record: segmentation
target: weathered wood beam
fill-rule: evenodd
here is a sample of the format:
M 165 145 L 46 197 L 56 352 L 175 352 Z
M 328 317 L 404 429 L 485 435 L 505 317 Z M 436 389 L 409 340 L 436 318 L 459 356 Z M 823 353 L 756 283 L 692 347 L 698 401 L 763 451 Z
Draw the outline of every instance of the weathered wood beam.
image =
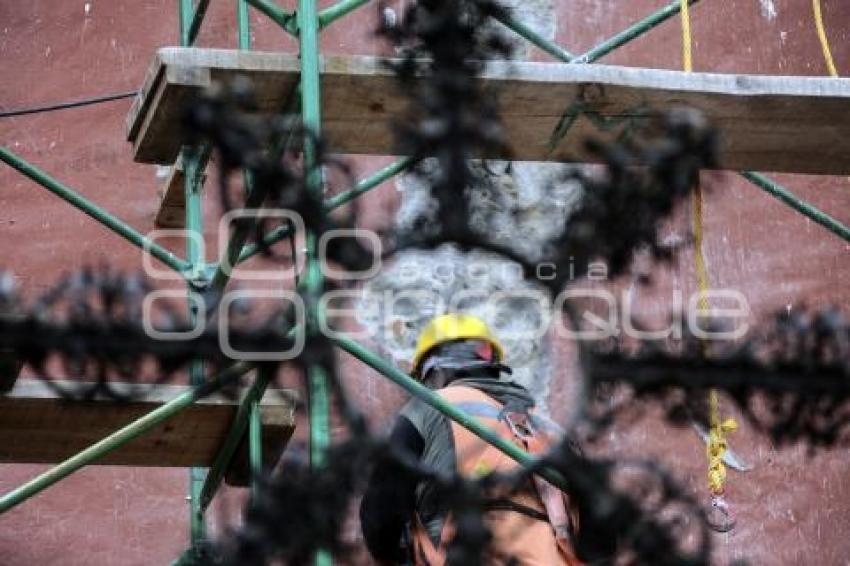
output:
M 720 166 L 725 169 L 775 171 L 821 174 L 850 174 L 850 79 L 709 74 L 606 66 L 552 63 L 514 62 L 489 64 L 481 79 L 481 87 L 498 94 L 500 110 L 514 159 L 589 161 L 583 142 L 590 136 L 608 140 L 646 121 L 649 113 L 682 105 L 697 108 L 721 131 Z M 194 94 L 217 82 L 243 75 L 253 79 L 261 112 L 277 113 L 298 78 L 299 66 L 296 55 L 201 48 L 161 48 L 127 119 L 127 136 L 134 146 L 136 161 L 169 164 L 175 161 L 181 143 L 180 116 L 182 106 Z M 377 57 L 324 57 L 321 62 L 323 131 L 335 153 L 396 154 L 390 121 L 401 116 L 407 104 L 390 72 Z M 567 120 L 573 124 L 561 137 L 557 129 Z
M 0 463 L 54 463 L 62 461 L 125 425 L 178 396 L 187 390 L 185 386 L 163 385 L 150 386 L 142 397 L 128 402 L 105 400 L 70 401 L 62 398 L 42 380 L 20 379 L 10 393 L 0 397 Z M 239 402 L 216 395 L 198 402 L 140 437 L 106 455 L 98 464 L 174 467 L 210 466 L 229 429 Z M 261 410 L 263 416 L 265 447 L 279 455 L 294 430 L 294 404 L 290 395 L 270 390 L 263 399 Z M 57 381 L 59 387 L 70 388 L 74 386 L 73 382 Z
M 185 195 L 184 186 L 185 178 L 182 157 L 179 154 L 174 164 L 169 167 L 168 173 L 158 192 L 160 199 L 159 207 L 155 220 L 155 226 L 162 228 L 169 228 L 173 229 L 185 227 Z M 206 173 L 202 172 L 199 182 L 201 187 L 206 180 Z

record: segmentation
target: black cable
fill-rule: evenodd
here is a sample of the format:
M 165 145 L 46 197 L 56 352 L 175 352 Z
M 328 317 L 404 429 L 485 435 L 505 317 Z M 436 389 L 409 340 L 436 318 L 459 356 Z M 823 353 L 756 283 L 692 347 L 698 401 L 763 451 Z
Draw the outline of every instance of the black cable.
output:
M 138 91 L 127 92 L 88 98 L 73 101 L 38 107 L 26 108 L 4 111 L 0 111 L 0 118 L 4 118 L 32 114 L 47 112 L 84 106 L 128 98 L 136 97 Z

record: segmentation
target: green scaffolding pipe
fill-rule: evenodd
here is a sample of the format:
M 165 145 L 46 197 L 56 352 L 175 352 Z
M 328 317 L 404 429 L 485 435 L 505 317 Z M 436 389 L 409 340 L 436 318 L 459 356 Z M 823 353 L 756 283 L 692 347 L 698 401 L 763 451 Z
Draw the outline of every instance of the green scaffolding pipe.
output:
M 182 149 L 182 158 L 184 169 L 185 228 L 189 237 L 186 240 L 186 255 L 190 277 L 187 293 L 191 295 L 197 293 L 191 286 L 206 283 L 203 247 L 203 214 L 200 187 L 198 183 L 199 176 L 205 166 L 198 151 L 186 145 Z M 203 511 L 200 506 L 200 494 L 205 481 L 206 472 L 203 468 L 191 467 L 189 473 L 190 531 L 191 553 L 199 557 L 198 551 L 206 538 L 206 529 Z M 206 12 L 206 7 L 201 0 L 197 12 L 193 7 L 193 0 L 180 0 L 179 5 L 181 46 L 193 45 L 195 38 L 191 29 L 200 27 L 199 11 Z M 190 384 L 197 387 L 204 382 L 204 361 L 195 359 L 191 361 L 188 369 Z M 189 300 L 188 305 L 190 323 L 194 325 L 199 317 L 206 317 L 206 309 L 200 312 L 197 301 Z
M 260 400 L 253 400 L 250 407 L 249 428 L 249 454 L 250 474 L 253 496 L 259 495 L 257 491 L 262 471 L 262 432 L 260 406 Z
M 242 439 L 249 424 L 249 419 L 253 403 L 261 399 L 267 387 L 271 377 L 270 373 L 265 371 L 258 371 L 256 379 L 243 398 L 223 443 L 216 456 L 210 469 L 200 495 L 200 507 L 204 511 L 211 502 L 225 475 L 226 471 L 239 444 Z
M 243 50 L 247 50 L 251 48 L 250 19 L 246 0 L 237 0 L 237 22 L 238 44 L 239 49 Z
M 214 297 L 219 296 L 221 291 L 225 288 L 230 278 L 230 272 L 234 267 L 248 235 L 254 224 L 253 219 L 245 219 L 237 223 L 229 239 L 224 255 L 227 264 L 231 270 L 224 270 L 225 263 L 220 262 L 211 278 L 209 288 L 211 292 L 208 296 Z M 237 0 L 238 45 L 240 49 L 247 50 L 251 49 L 250 24 L 247 0 Z M 246 197 L 244 209 L 253 209 L 259 207 L 262 203 L 262 196 L 253 190 L 253 178 L 250 171 L 243 170 L 243 180 Z M 208 305 L 208 312 L 213 310 L 216 305 Z
M 317 164 L 316 144 L 315 139 L 319 136 L 321 127 L 320 70 L 319 56 L 318 23 L 316 11 L 316 0 L 299 0 L 297 16 L 299 31 L 301 74 L 301 98 L 302 118 L 304 126 L 312 135 L 304 136 L 304 154 L 305 172 L 308 190 L 321 194 L 322 189 L 321 176 L 321 171 Z
M 805 216 L 846 241 L 850 242 L 850 228 L 814 206 L 801 199 L 780 185 L 760 173 L 745 171 L 740 173 L 745 178 L 755 185 Z
M 258 254 L 263 249 L 283 240 L 292 235 L 292 229 L 291 225 L 287 224 L 278 227 L 265 234 L 262 239 L 263 245 L 255 243 L 244 246 L 238 259 L 237 263 L 243 262 Z
M 208 280 L 203 249 L 203 206 L 200 179 L 212 152 L 212 147 L 207 143 L 198 148 L 183 146 L 182 153 L 184 173 L 185 225 L 187 233 L 198 235 L 186 239 L 186 248 L 189 276 L 187 292 L 199 299 L 188 303 L 190 322 L 195 325 L 199 317 L 206 317 L 206 308 L 201 308 L 203 297 L 195 287 L 205 285 Z M 206 480 L 207 469 L 199 467 L 191 467 L 189 471 L 190 531 L 191 547 L 189 551 L 192 556 L 200 558 L 199 550 L 206 539 L 206 528 L 203 510 L 200 505 L 200 497 L 203 486 Z M 189 367 L 190 384 L 200 386 L 205 380 L 204 360 L 193 360 Z
M 93 203 L 81 195 L 4 147 L 0 147 L 0 159 L 32 180 L 45 188 L 138 247 L 147 250 L 155 257 L 166 265 L 179 273 L 184 274 L 188 267 L 188 263 L 171 252 L 147 238 L 129 225 Z
M 263 248 L 257 244 L 245 245 L 245 241 L 257 222 L 254 218 L 246 218 L 236 224 L 230 236 L 225 252 L 226 264 L 230 269 L 226 269 L 220 261 L 212 277 L 209 288 L 212 296 L 220 295 L 221 291 L 225 288 L 231 276 L 232 271 L 237 264 L 255 255 Z M 246 169 L 243 176 L 246 195 L 245 209 L 254 209 L 259 208 L 265 195 L 253 191 L 253 178 Z M 294 138 L 292 129 L 290 130 L 282 143 L 276 144 L 272 150 L 279 159 L 288 149 Z M 284 113 L 289 113 L 298 102 L 298 93 L 301 88 L 296 87 L 290 94 L 284 106 Z M 285 230 L 282 236 L 270 243 L 276 243 L 290 234 L 290 226 L 287 224 L 275 230 Z M 246 256 L 246 250 L 251 251 Z
M 207 396 L 236 379 L 250 368 L 247 364 L 240 362 L 221 372 L 215 379 L 188 391 L 132 422 L 19 487 L 0 498 L 0 515 L 85 466 L 99 459 L 145 433 L 164 421 L 172 417 L 198 400 Z
M 360 180 L 351 188 L 324 201 L 324 208 L 325 212 L 329 212 L 349 202 L 402 172 L 413 164 L 415 159 L 411 157 L 406 157 L 396 161 L 372 174 L 367 177 Z
M 255 222 L 254 218 L 244 218 L 237 221 L 228 241 L 224 255 L 225 261 L 218 264 L 210 280 L 208 288 L 210 297 L 217 297 L 226 286 L 231 277 L 231 273 L 241 256 L 241 252 L 244 247 L 244 243 L 254 226 Z M 244 207 L 246 209 L 258 208 L 262 201 L 252 189 L 253 184 L 250 172 L 246 170 L 242 173 L 248 195 Z M 208 305 L 208 313 L 211 309 L 215 305 Z M 230 269 L 224 269 L 226 264 Z
M 299 0 L 297 15 L 301 69 L 301 99 L 302 119 L 305 129 L 314 135 L 304 136 L 303 144 L 305 177 L 307 189 L 316 197 L 322 198 L 323 190 L 322 173 L 315 140 L 320 135 L 321 123 L 320 75 L 319 66 L 319 23 L 316 0 Z M 309 391 L 309 414 L 311 465 L 318 468 L 324 465 L 330 440 L 328 425 L 330 411 L 327 378 L 321 366 L 314 364 L 308 367 Z M 306 235 L 306 263 L 303 283 L 307 296 L 316 297 L 323 288 L 322 276 L 316 256 L 316 235 L 309 231 Z M 313 300 L 307 309 L 306 335 L 311 336 L 318 332 L 318 318 L 320 314 L 317 301 Z M 316 552 L 315 561 L 316 566 L 329 566 L 333 561 L 329 551 L 321 549 Z
M 679 0 L 674 0 L 672 3 L 642 19 L 626 29 L 575 58 L 572 62 L 578 64 L 593 62 L 654 28 L 671 17 L 679 13 L 681 5 Z M 700 0 L 689 0 L 689 5 L 695 4 Z
M 204 258 L 202 245 L 203 235 L 203 215 L 201 193 L 198 181 L 200 173 L 200 155 L 191 148 L 183 147 L 185 212 L 185 227 L 188 234 L 200 236 L 186 238 L 186 253 L 192 280 L 195 284 L 205 282 Z M 200 506 L 200 494 L 206 478 L 206 469 L 193 466 L 189 471 L 190 529 L 192 548 L 197 550 L 207 537 L 203 512 Z M 200 386 L 204 381 L 204 361 L 192 360 L 189 366 L 190 383 L 194 386 Z M 190 300 L 188 305 L 190 322 L 194 327 L 199 317 L 206 317 L 206 309 L 200 310 L 198 302 Z M 186 290 L 190 294 L 198 293 L 191 286 Z
M 369 176 L 360 180 L 350 189 L 325 200 L 324 205 L 324 211 L 329 212 L 343 205 L 357 197 L 375 188 L 385 181 L 400 173 L 413 164 L 415 160 L 411 157 L 405 157 L 381 169 Z M 276 228 L 264 235 L 262 241 L 264 245 L 250 244 L 243 247 L 237 263 L 245 261 L 258 254 L 261 250 L 278 242 L 290 236 L 291 228 L 288 224 Z
M 307 370 L 309 396 L 308 400 L 309 410 L 309 440 L 310 462 L 313 469 L 319 469 L 327 465 L 328 451 L 331 442 L 330 427 L 330 394 L 325 371 L 321 365 L 313 364 Z M 316 243 L 315 233 L 307 233 L 307 257 L 305 273 L 302 280 L 309 293 L 313 290 L 312 296 L 316 295 L 316 289 L 321 289 L 322 275 L 315 255 Z M 315 333 L 318 326 L 318 318 L 323 315 L 315 301 L 309 308 L 313 312 L 308 312 L 307 329 Z M 314 562 L 315 566 L 333 566 L 333 556 L 325 549 L 319 549 L 316 553 Z M 309 2 L 314 0 L 305 0 Z
M 189 548 L 182 553 L 178 559 L 172 562 L 170 566 L 196 566 L 198 562 L 199 557 L 196 552 L 194 548 Z
M 181 46 L 191 46 L 192 42 L 190 38 L 190 30 L 194 16 L 194 10 L 192 0 L 179 0 L 178 8 L 180 41 Z
M 310 414 L 310 457 L 311 465 L 317 468 L 325 466 L 327 462 L 327 453 L 330 443 L 330 423 L 328 407 L 331 405 L 328 397 L 327 376 L 322 367 L 314 364 L 309 369 L 308 373 Z
M 498 21 L 518 34 L 542 50 L 548 53 L 557 59 L 567 63 L 571 62 L 576 56 L 560 46 L 544 37 L 521 21 L 515 18 L 508 12 L 503 15 L 494 16 Z
M 200 187 L 197 181 L 201 172 L 199 165 L 199 157 L 196 152 L 187 146 L 183 146 L 185 215 L 185 229 L 187 233 L 198 235 L 200 237 L 186 237 L 186 250 L 188 267 L 192 280 L 202 282 L 205 276 L 204 269 L 203 242 L 203 214 Z
M 190 25 L 188 31 L 188 45 L 194 44 L 196 40 L 207 11 L 210 1 L 211 0 L 199 0 L 199 1 L 193 12 Z
M 341 0 L 341 1 L 321 11 L 318 15 L 319 28 L 324 28 L 343 16 L 368 3 L 371 0 Z
M 297 36 L 298 32 L 295 14 L 287 11 L 270 0 L 247 0 L 247 2 L 279 25 L 283 29 L 292 35 Z
M 403 388 L 409 393 L 432 407 L 478 436 L 524 466 L 533 466 L 537 459 L 512 443 L 500 437 L 498 433 L 482 424 L 476 419 L 445 400 L 429 388 L 354 341 L 344 336 L 336 335 L 330 338 L 336 345 L 379 372 Z M 549 468 L 541 468 L 538 473 L 543 477 L 563 490 L 567 490 L 567 483 L 561 474 Z

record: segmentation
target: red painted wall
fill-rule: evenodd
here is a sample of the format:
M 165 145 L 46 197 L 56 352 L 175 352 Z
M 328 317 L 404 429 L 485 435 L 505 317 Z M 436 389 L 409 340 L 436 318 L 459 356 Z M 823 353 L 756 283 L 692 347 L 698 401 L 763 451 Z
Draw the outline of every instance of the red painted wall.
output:
M 10 109 L 136 89 L 157 47 L 178 44 L 176 1 L 145 0 L 129 3 L 57 0 L 0 2 L 0 109 Z M 189 532 L 184 470 L 95 467 L 83 470 L 0 518 L 0 563 L 7 565 L 140 565 L 169 563 L 185 548 Z M 850 246 L 730 173 L 706 174 L 706 254 L 714 285 L 739 288 L 746 294 L 757 316 L 779 308 L 836 304 L 849 307 Z M 719 563 L 747 555 L 757 564 L 842 564 L 850 558 L 850 480 L 846 472 L 850 459 L 844 451 L 810 458 L 800 450 L 774 451 L 767 441 L 744 430 L 733 437 L 733 448 L 757 466 L 753 472 L 729 477 L 729 498 L 740 516 L 738 529 L 717 538 Z M 156 184 L 153 166 L 134 164 L 123 131 L 129 100 L 83 108 L 0 120 L 0 142 L 145 232 L 153 228 Z M 37 293 L 67 270 L 105 258 L 118 267 L 137 269 L 141 253 L 11 169 L 0 166 L 0 265 L 13 269 L 23 287 Z M 695 70 L 760 74 L 823 75 L 826 71 L 807 0 L 704 0 L 692 9 Z M 664 4 L 667 0 L 556 0 L 558 42 L 575 52 L 582 51 Z M 612 451 L 656 454 L 703 494 L 702 447 L 689 430 L 672 431 L 649 418 L 608 438 Z M 605 59 L 603 63 L 676 69 L 681 67 L 679 24 L 674 19 Z M 775 178 L 845 223 L 850 223 L 850 182 L 845 178 L 779 175 Z M 326 30 L 322 47 L 333 54 L 373 54 L 383 52 L 370 35 L 375 26 L 374 9 L 367 7 Z M 404 397 L 385 380 L 345 358 L 343 367 L 374 415 L 389 416 Z M 850 5 L 840 0 L 823 0 L 824 18 L 839 72 L 850 73 Z M 213 2 L 198 45 L 226 47 L 235 45 L 235 9 L 230 2 Z M 398 200 L 394 187 L 388 184 L 365 197 L 366 225 L 385 221 Z M 296 42 L 254 13 L 255 48 L 293 51 Z M 692 258 L 686 253 L 660 283 L 693 290 Z M 0 466 L 0 490 L 7 491 L 39 472 L 43 466 Z M 555 414 L 560 412 L 569 385 L 555 383 L 551 401 Z M 381 157 L 357 160 L 358 171 L 367 173 L 387 161 Z M 646 301 L 646 313 L 660 313 L 666 304 L 655 294 Z M 686 233 L 685 212 L 671 223 L 671 232 Z M 230 521 L 239 515 L 233 501 L 224 514 Z M 208 199 L 208 225 L 215 226 L 212 199 Z

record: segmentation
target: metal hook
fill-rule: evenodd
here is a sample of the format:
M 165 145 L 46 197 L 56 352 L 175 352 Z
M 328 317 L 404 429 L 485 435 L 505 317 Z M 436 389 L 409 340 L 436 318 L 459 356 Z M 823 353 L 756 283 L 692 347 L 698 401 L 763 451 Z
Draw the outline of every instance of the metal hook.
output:
M 711 495 L 709 507 L 706 513 L 706 519 L 710 528 L 716 532 L 723 533 L 731 531 L 736 525 L 736 521 L 732 515 L 728 502 L 724 499 L 722 495 Z

